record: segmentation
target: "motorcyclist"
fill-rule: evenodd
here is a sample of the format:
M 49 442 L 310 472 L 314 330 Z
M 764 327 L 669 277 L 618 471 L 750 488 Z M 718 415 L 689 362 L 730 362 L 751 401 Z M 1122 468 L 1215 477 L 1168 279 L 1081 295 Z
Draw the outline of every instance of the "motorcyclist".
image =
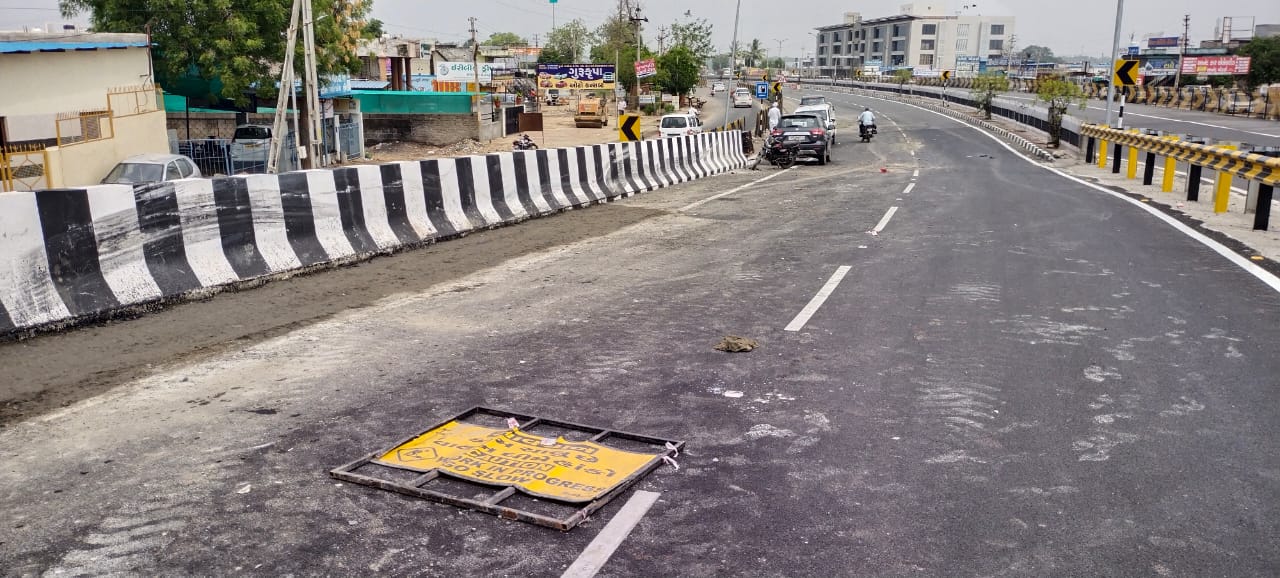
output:
M 860 130 L 860 135 L 865 134 L 869 131 L 874 131 L 875 127 L 875 116 L 869 107 L 865 107 L 858 119 Z

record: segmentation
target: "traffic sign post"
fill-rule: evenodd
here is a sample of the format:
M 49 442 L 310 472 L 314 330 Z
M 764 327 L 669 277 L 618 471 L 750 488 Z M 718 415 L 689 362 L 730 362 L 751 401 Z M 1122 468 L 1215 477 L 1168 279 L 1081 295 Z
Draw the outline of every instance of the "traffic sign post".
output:
M 755 94 L 756 98 L 761 99 L 767 99 L 769 94 L 769 84 L 763 81 L 755 82 Z
M 1116 60 L 1113 66 L 1113 84 L 1120 88 L 1120 92 L 1121 96 L 1119 104 L 1119 111 L 1117 121 L 1117 128 L 1122 130 L 1124 126 L 1123 122 L 1124 108 L 1128 93 L 1128 87 L 1136 85 L 1139 71 L 1139 61 L 1135 60 Z
M 619 128 L 619 141 L 628 142 L 638 141 L 642 139 L 641 135 L 642 131 L 639 115 L 624 114 L 620 115 L 618 124 Z

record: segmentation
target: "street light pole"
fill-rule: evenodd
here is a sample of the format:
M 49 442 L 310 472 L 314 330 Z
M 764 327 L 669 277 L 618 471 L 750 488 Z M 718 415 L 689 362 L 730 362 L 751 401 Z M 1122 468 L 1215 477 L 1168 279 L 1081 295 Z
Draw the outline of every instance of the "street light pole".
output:
M 1108 83 L 1106 114 L 1106 123 L 1112 126 L 1112 111 L 1115 92 L 1115 64 L 1118 58 L 1118 48 L 1121 36 L 1122 21 L 1124 0 L 1117 0 L 1117 11 L 1111 57 L 1111 77 Z
M 737 73 L 736 69 L 738 42 L 738 28 L 741 4 L 741 0 L 737 0 L 737 5 L 735 10 L 734 29 L 731 47 L 731 73 Z M 731 110 L 731 96 L 734 91 L 733 89 L 727 89 L 725 96 L 724 117 L 725 125 L 729 125 L 729 118 Z M 737 83 L 733 83 L 735 89 Z

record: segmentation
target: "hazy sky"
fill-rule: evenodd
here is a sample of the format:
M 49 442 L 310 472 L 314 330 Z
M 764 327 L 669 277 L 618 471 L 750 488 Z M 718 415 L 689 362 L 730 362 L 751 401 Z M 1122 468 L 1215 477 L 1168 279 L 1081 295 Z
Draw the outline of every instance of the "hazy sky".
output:
M 497 31 L 512 31 L 531 38 L 536 34 L 543 35 L 553 26 L 549 0 L 375 0 L 374 15 L 384 21 L 389 32 L 402 35 L 457 40 L 469 37 L 467 17 L 475 16 L 481 37 Z M 1116 0 L 954 0 L 947 2 L 924 0 L 918 4 L 946 4 L 950 14 L 965 4 L 977 6 L 966 13 L 1016 16 L 1017 46 L 1046 45 L 1058 53 L 1100 54 L 1107 50 L 1113 34 Z M 772 54 L 777 52 L 777 39 L 784 39 L 783 54 L 796 57 L 804 49 L 812 50 L 814 43 L 808 33 L 818 26 L 840 23 L 845 11 L 860 11 L 865 19 L 897 14 L 906 0 L 808 0 L 802 1 L 742 0 L 739 36 L 746 42 L 758 37 Z M 1218 18 L 1254 16 L 1259 24 L 1280 24 L 1280 0 L 1127 0 L 1122 45 L 1127 45 L 1130 32 L 1138 39 L 1150 34 L 1179 35 L 1183 13 L 1192 15 L 1192 42 L 1212 36 Z M 642 7 L 650 22 L 645 32 L 646 42 L 652 42 L 659 26 L 683 19 L 686 11 L 713 24 L 717 46 L 726 48 L 731 39 L 735 0 L 642 0 Z M 0 30 L 58 21 L 57 0 L 0 0 Z M 555 8 L 558 22 L 580 17 L 593 28 L 615 7 L 615 0 L 560 0 Z

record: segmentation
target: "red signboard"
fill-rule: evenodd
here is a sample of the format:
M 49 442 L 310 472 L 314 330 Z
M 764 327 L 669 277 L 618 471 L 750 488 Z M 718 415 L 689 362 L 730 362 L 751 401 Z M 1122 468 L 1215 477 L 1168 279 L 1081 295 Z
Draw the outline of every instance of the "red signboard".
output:
M 1251 57 L 1224 56 L 1215 56 L 1213 57 L 1184 57 L 1181 70 L 1182 74 L 1207 76 L 1222 75 L 1244 75 L 1248 74 L 1251 62 Z
M 643 78 L 656 75 L 656 63 L 652 58 L 635 62 L 635 69 L 637 78 Z

